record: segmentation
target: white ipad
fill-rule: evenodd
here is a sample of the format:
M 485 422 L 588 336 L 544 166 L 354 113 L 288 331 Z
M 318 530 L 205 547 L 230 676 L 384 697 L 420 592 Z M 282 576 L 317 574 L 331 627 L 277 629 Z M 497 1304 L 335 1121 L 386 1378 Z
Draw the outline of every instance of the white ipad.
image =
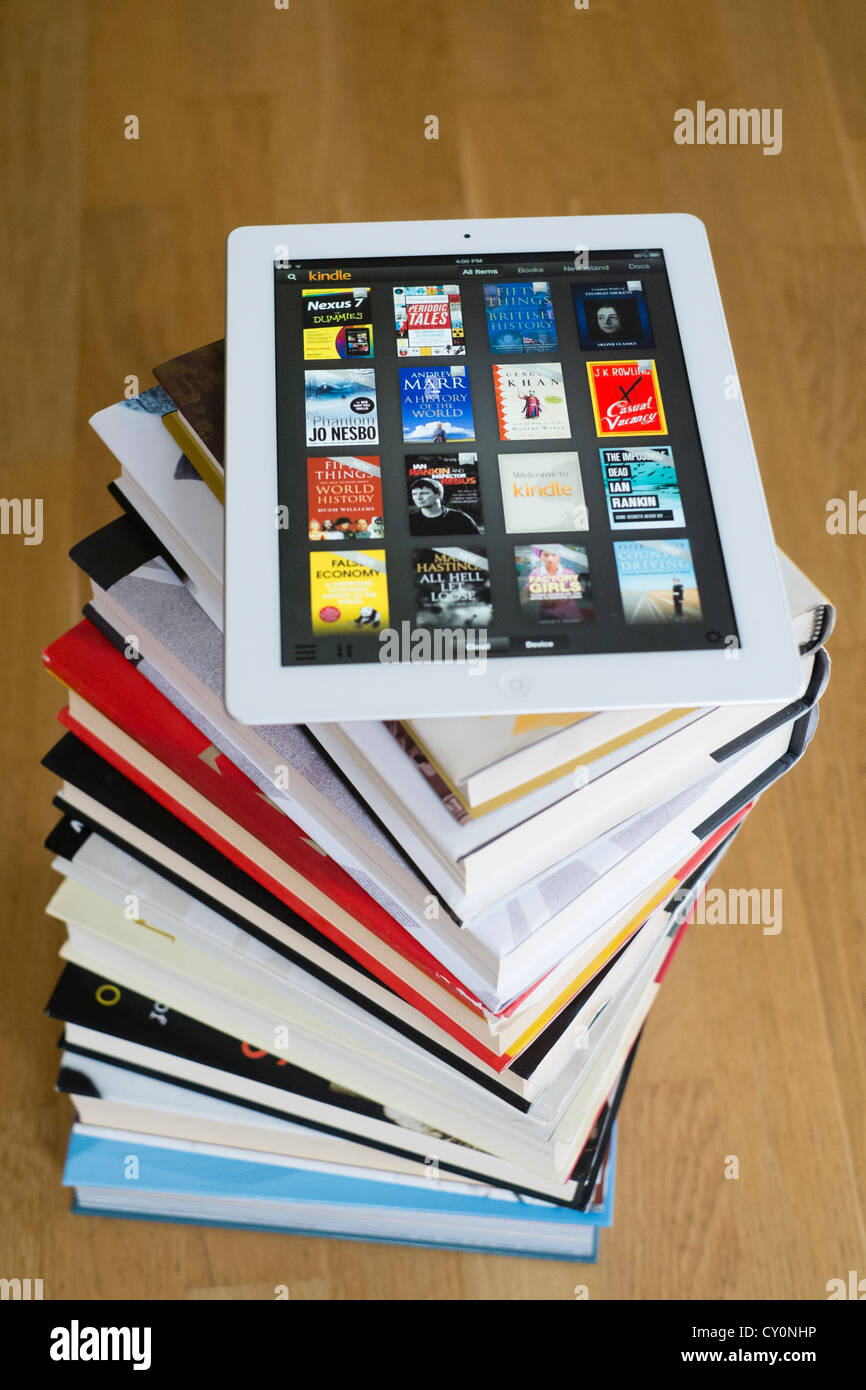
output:
M 772 701 L 798 693 L 799 669 L 773 539 L 704 226 L 687 214 L 238 228 L 228 236 L 226 444 L 226 700 L 231 714 L 245 722 L 302 722 Z

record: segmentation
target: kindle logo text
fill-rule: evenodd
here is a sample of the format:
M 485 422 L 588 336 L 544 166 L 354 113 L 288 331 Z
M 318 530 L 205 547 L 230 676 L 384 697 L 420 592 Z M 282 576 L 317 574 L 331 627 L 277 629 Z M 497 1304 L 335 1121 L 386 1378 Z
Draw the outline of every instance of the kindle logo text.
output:
M 701 145 L 762 145 L 764 155 L 778 155 L 782 149 L 782 108 L 731 108 L 727 110 L 709 106 L 703 100 L 696 102 L 696 109 L 680 108 L 674 112 L 674 140 L 676 144 Z
M 19 498 L 0 498 L 0 533 L 4 536 L 10 535 L 23 536 L 25 545 L 40 545 L 43 538 L 43 499 Z
M 111 1327 L 81 1326 L 77 1319 L 73 1319 L 68 1327 L 60 1326 L 53 1328 L 50 1334 L 51 1342 L 49 1352 L 51 1359 L 57 1361 L 132 1361 L 134 1371 L 151 1369 L 151 1338 L 152 1332 L 150 1327 Z
M 344 281 L 352 279 L 350 273 L 339 269 L 330 272 L 320 271 L 308 271 L 308 278 L 310 282 Z

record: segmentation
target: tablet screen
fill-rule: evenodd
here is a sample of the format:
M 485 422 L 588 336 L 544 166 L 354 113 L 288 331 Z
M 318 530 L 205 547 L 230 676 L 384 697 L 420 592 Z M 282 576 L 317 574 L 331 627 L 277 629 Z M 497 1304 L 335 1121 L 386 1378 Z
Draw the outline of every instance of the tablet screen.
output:
M 279 557 L 282 658 L 283 665 L 457 659 L 465 657 L 691 650 L 738 645 L 737 631 L 663 251 L 634 251 L 454 256 L 275 263 L 275 308 Z

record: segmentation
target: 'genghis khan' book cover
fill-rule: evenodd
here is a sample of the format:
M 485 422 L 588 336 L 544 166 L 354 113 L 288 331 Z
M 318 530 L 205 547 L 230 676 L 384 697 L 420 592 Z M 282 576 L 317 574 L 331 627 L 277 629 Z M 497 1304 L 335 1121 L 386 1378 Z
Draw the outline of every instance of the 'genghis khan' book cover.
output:
M 459 286 L 451 285 L 395 287 L 393 292 L 398 356 L 457 356 L 465 354 L 465 343 Z
M 515 547 L 515 568 L 520 605 L 524 616 L 537 623 L 554 623 L 592 621 L 595 613 L 586 548 L 572 545 L 541 543 Z
M 368 367 L 352 369 L 310 370 L 305 371 L 305 409 L 307 444 L 314 447 L 358 443 L 375 444 L 379 442 L 374 368 Z
M 655 362 L 651 359 L 641 360 L 629 359 L 603 362 L 587 362 L 587 369 L 597 434 L 602 437 L 614 435 L 652 435 L 667 434 L 667 429 L 656 371 Z
M 490 351 L 495 354 L 553 352 L 558 346 L 549 281 L 526 282 L 485 283 L 483 287 Z
M 416 627 L 459 629 L 464 628 L 488 628 L 492 621 L 492 609 L 487 555 L 483 550 L 443 547 L 435 549 L 416 550 L 413 555 Z
M 556 361 L 535 364 L 493 365 L 493 372 L 500 440 L 514 440 L 570 437 L 571 432 L 563 385 L 562 365 Z
M 473 453 L 434 455 L 412 455 L 406 457 L 409 532 L 414 536 L 442 536 L 480 534 L 484 531 L 477 455 Z
M 384 534 L 380 459 L 376 456 L 309 456 L 307 460 L 308 480 L 308 533 L 310 541 L 381 538 Z
M 580 342 L 583 348 L 591 351 L 597 348 L 651 348 L 654 344 L 642 282 L 637 279 L 613 284 L 573 284 L 573 290 Z
M 388 626 L 388 597 L 385 550 L 312 551 L 309 557 L 312 630 L 317 637 L 338 633 L 373 634 Z
M 602 448 L 600 454 L 610 525 L 618 531 L 639 527 L 683 527 L 685 522 L 671 447 L 666 444 L 652 447 Z
M 447 367 L 399 369 L 403 432 L 404 442 L 424 442 L 442 444 L 450 442 L 475 440 L 475 431 L 468 373 L 465 365 Z
M 370 288 L 349 286 L 338 289 L 302 289 L 304 359 L 311 360 L 373 358 L 373 332 L 370 314 Z

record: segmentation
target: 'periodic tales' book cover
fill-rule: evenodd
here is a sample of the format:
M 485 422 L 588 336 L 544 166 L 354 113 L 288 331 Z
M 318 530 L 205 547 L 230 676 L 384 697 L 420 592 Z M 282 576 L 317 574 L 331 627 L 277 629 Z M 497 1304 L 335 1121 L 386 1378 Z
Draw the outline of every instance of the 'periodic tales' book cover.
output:
M 590 351 L 599 348 L 648 348 L 653 346 L 653 339 L 643 286 L 639 279 L 611 284 L 573 284 L 573 290 L 580 343 L 583 348 Z
M 307 444 L 313 446 L 353 443 L 375 444 L 379 442 L 375 375 L 373 367 L 361 368 L 305 371 L 305 405 Z
M 490 349 L 492 353 L 527 353 L 555 351 L 558 346 L 549 281 L 527 281 L 522 282 L 484 283 L 483 288 Z
M 492 610 L 487 557 L 485 551 L 450 547 L 416 550 L 413 555 L 416 614 L 416 626 L 449 629 L 488 627 L 492 620 Z
M 465 343 L 459 286 L 451 285 L 395 287 L 393 292 L 398 356 L 457 356 L 465 354 Z
M 590 361 L 586 364 L 597 434 L 602 437 L 614 435 L 650 435 L 667 434 L 667 429 L 654 360 L 627 359 L 601 362 Z
M 671 446 L 658 445 L 653 447 L 600 448 L 600 456 L 610 525 L 617 530 L 639 527 L 683 527 L 685 522 Z
M 634 624 L 700 621 L 701 606 L 688 539 L 662 539 L 654 541 L 615 541 L 614 548 L 619 584 L 626 622 Z
M 500 480 L 506 532 L 538 533 L 588 530 L 588 519 L 577 451 L 572 452 L 512 453 L 499 455 Z
M 493 365 L 493 372 L 500 436 L 503 441 L 512 440 L 552 438 L 568 438 L 571 432 L 564 392 L 562 366 L 557 362 L 546 362 L 537 364 Z
M 465 365 L 428 368 L 399 368 L 403 433 L 404 441 L 412 443 L 420 442 L 443 443 L 475 439 L 474 423 L 468 373 Z
M 478 534 L 484 531 L 477 457 L 475 453 L 433 455 L 421 454 L 406 456 L 409 531 L 412 536 L 437 536 Z
M 373 357 L 373 332 L 370 315 L 370 288 L 351 286 L 337 289 L 302 288 L 303 338 L 304 359 L 311 360 L 369 358 Z
M 336 550 L 310 552 L 311 613 L 313 633 L 318 636 L 340 633 L 372 634 L 388 626 L 388 598 L 385 551 Z
M 515 567 L 521 611 L 532 621 L 542 623 L 580 622 L 594 620 L 594 608 L 586 547 L 572 545 L 541 543 L 515 547 Z
M 380 462 L 378 456 L 342 456 L 309 456 L 307 460 L 308 480 L 308 527 L 310 541 L 377 538 L 384 535 Z

